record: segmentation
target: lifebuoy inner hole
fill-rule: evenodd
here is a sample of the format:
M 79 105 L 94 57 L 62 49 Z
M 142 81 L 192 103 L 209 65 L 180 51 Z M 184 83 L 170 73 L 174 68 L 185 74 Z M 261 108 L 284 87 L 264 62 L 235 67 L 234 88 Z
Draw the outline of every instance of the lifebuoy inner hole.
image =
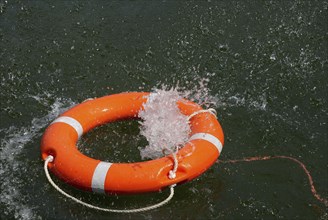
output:
M 139 123 L 137 119 L 130 119 L 128 120 L 118 121 L 99 126 L 93 129 L 82 136 L 78 142 L 77 145 L 80 152 L 89 157 L 103 161 L 106 161 L 114 163 L 124 162 L 129 163 L 138 162 L 142 161 L 139 149 L 140 147 L 144 148 L 148 143 L 145 137 L 140 134 Z

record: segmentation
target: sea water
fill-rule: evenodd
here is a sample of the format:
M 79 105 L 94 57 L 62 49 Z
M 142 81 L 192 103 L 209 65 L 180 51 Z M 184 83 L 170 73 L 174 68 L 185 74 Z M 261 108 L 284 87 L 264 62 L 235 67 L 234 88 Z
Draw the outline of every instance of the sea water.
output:
M 191 91 L 190 96 L 180 95 L 191 100 L 198 99 L 206 109 L 210 102 L 206 96 L 197 99 L 197 88 L 200 82 L 208 83 L 209 93 L 217 98 L 213 101 L 226 138 L 224 151 L 219 160 L 234 159 L 259 155 L 286 155 L 299 158 L 310 169 L 317 191 L 327 198 L 327 67 L 327 18 L 328 1 L 259 1 L 233 1 L 230 5 L 223 1 L 203 1 L 105 2 L 96 4 L 83 1 L 54 1 L 42 4 L 38 1 L 1 1 L 0 6 L 0 113 L 1 121 L 0 138 L 1 142 L 0 157 L 0 219 L 167 219 L 173 216 L 183 219 L 327 219 L 327 208 L 315 200 L 310 191 L 304 173 L 297 164 L 293 166 L 289 161 L 268 161 L 230 165 L 216 164 L 198 179 L 178 187 L 174 199 L 165 206 L 151 212 L 127 215 L 120 215 L 95 211 L 81 206 L 63 198 L 47 182 L 42 168 L 43 162 L 40 157 L 40 140 L 44 130 L 65 108 L 89 98 L 129 91 L 149 91 L 153 88 L 161 88 L 162 84 L 178 87 L 178 91 Z M 141 160 L 138 147 L 144 148 L 148 143 L 139 143 L 138 121 L 127 121 L 128 125 L 118 123 L 92 131 L 82 137 L 101 155 L 108 153 L 118 162 L 130 162 L 127 157 L 139 156 L 133 162 Z M 119 202 L 111 196 L 103 197 L 87 192 L 76 191 L 54 177 L 61 186 L 86 201 L 105 207 L 114 206 L 118 208 L 145 206 L 163 199 L 167 192 L 126 197 Z M 112 158 L 94 157 L 111 162 Z

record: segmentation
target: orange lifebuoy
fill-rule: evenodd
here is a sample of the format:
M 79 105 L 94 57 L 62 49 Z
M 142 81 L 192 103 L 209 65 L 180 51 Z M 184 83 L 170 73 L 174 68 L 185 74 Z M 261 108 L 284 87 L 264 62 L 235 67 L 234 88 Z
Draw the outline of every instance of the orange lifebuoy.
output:
M 132 163 L 112 163 L 102 161 L 85 156 L 76 147 L 77 140 L 85 133 L 97 126 L 110 122 L 137 117 L 139 112 L 143 107 L 150 93 L 144 93 L 135 92 L 131 93 L 124 93 L 102 97 L 84 102 L 63 113 L 60 117 L 53 121 L 46 130 L 42 138 L 41 145 L 41 153 L 44 160 L 50 155 L 54 156 L 54 161 L 48 164 L 49 169 L 57 176 L 69 184 L 78 188 L 90 191 L 110 193 L 136 193 L 158 191 L 170 185 L 183 183 L 191 180 L 203 173 L 214 163 L 220 154 L 224 140 L 223 132 L 221 127 L 215 116 L 209 113 L 204 113 L 198 114 L 190 119 L 191 132 L 189 140 L 184 147 L 179 150 L 177 154 L 178 166 L 175 179 L 171 179 L 167 176 L 173 165 L 173 159 L 170 155 L 162 158 L 148 161 Z M 176 102 L 182 114 L 190 115 L 203 109 L 193 102 L 184 99 Z

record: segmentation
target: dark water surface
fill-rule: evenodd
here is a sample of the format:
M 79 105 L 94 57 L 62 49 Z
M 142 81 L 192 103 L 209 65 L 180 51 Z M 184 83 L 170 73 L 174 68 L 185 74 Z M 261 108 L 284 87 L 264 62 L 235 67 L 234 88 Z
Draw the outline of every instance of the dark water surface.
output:
M 116 2 L 94 1 L 6 1 L 0 0 L 0 42 L 1 124 L 0 128 L 1 148 L 0 182 L 1 186 L 0 219 L 328 219 L 327 208 L 313 197 L 305 174 L 299 166 L 287 160 L 276 160 L 234 164 L 216 164 L 198 179 L 177 187 L 175 196 L 169 204 L 155 210 L 138 214 L 114 214 L 90 210 L 64 198 L 49 185 L 43 172 L 39 146 L 41 136 L 48 124 L 66 109 L 88 98 L 128 91 L 149 91 L 164 84 L 171 86 L 177 85 L 193 91 L 205 77 L 210 80 L 207 85 L 211 95 L 218 98 L 217 114 L 225 132 L 226 142 L 220 159 L 225 160 L 251 156 L 280 155 L 292 156 L 306 164 L 313 177 L 317 190 L 324 198 L 328 197 L 328 132 L 327 73 L 328 57 L 327 1 L 250 1 L 122 1 Z M 147 144 L 139 134 L 138 122 L 134 121 L 116 123 L 98 128 L 83 137 L 79 144 L 82 152 L 90 156 L 109 161 L 140 161 L 138 147 Z M 65 190 L 84 200 L 103 207 L 125 208 L 146 206 L 165 198 L 169 192 L 132 196 L 100 196 L 74 189 L 59 181 L 55 181 Z

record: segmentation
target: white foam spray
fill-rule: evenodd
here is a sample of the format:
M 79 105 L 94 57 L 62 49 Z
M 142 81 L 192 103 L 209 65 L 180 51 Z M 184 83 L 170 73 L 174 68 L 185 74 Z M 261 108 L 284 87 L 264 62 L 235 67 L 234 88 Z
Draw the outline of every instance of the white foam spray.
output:
M 177 90 L 173 88 L 169 90 L 161 90 L 157 89 L 149 96 L 148 100 L 144 105 L 144 110 L 139 112 L 139 116 L 142 120 L 140 130 L 141 134 L 145 136 L 149 144 L 144 148 L 139 148 L 143 159 L 148 158 L 153 159 L 161 157 L 166 153 L 174 152 L 177 147 L 183 145 L 188 139 L 190 128 L 188 121 L 188 117 L 181 113 L 176 103 L 182 98 Z
M 169 151 L 174 151 L 176 146 L 184 145 L 187 142 L 190 129 L 187 119 L 187 117 L 181 114 L 175 102 L 183 97 L 200 105 L 205 109 L 210 108 L 216 108 L 218 111 L 233 107 L 244 107 L 253 111 L 267 111 L 267 98 L 265 94 L 260 95 L 256 99 L 247 97 L 243 94 L 236 93 L 233 91 L 221 91 L 218 93 L 213 95 L 209 85 L 216 73 L 206 73 L 205 77 L 194 75 L 193 80 L 191 80 L 186 75 L 182 86 L 178 81 L 174 87 L 170 89 L 166 86 L 162 84 L 158 84 L 157 87 L 162 89 L 155 89 L 145 105 L 145 110 L 140 112 L 139 117 L 142 119 L 140 128 L 141 134 L 145 136 L 149 143 L 145 148 L 139 147 L 141 153 L 140 154 L 143 159 L 148 158 L 152 159 L 164 156 L 163 151 L 166 147 Z
M 31 178 L 30 170 L 26 168 L 26 162 L 24 155 L 24 151 L 30 142 L 42 134 L 40 131 L 51 121 L 61 113 L 74 104 L 71 100 L 65 100 L 57 98 L 53 104 L 50 107 L 48 114 L 42 117 L 33 119 L 30 125 L 18 128 L 13 126 L 6 130 L 0 130 L 5 133 L 5 137 L 1 141 L 0 160 L 1 158 L 0 169 L 1 182 L 0 185 L 1 194 L 0 201 L 0 205 L 6 207 L 1 213 L 8 216 L 12 214 L 15 219 L 37 219 L 41 217 L 36 213 L 34 211 L 35 207 L 30 207 L 28 200 L 30 196 L 27 197 L 20 191 L 24 188 L 28 187 L 26 181 L 25 183 L 24 178 Z

